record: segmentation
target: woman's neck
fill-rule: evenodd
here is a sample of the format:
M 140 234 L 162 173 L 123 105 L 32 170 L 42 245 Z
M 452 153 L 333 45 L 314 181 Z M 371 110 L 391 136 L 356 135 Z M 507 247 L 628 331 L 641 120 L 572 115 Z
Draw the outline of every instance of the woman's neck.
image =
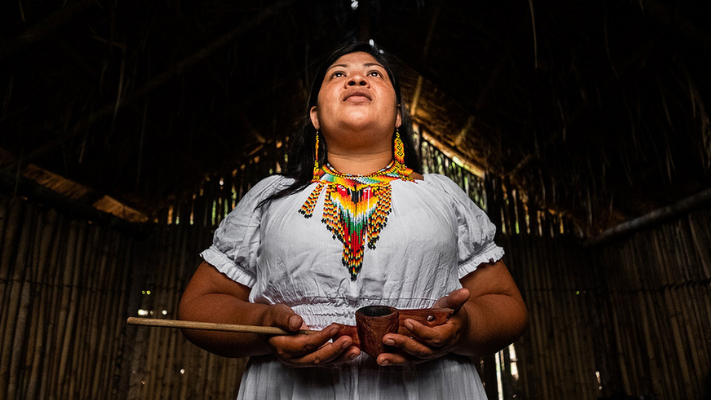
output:
M 392 160 L 392 152 L 390 150 L 377 153 L 359 154 L 341 154 L 329 152 L 327 156 L 329 164 L 338 171 L 343 174 L 362 175 L 370 174 L 379 170 L 387 166 Z

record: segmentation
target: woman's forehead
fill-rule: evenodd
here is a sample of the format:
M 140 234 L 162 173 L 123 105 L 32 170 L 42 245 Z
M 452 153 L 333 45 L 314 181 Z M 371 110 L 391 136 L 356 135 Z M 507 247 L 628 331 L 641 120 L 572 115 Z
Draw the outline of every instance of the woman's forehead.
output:
M 383 65 L 379 62 L 371 55 L 367 53 L 363 52 L 352 52 L 344 55 L 338 58 L 328 69 L 339 67 L 347 67 L 364 65 L 367 66 L 376 66 L 383 67 Z

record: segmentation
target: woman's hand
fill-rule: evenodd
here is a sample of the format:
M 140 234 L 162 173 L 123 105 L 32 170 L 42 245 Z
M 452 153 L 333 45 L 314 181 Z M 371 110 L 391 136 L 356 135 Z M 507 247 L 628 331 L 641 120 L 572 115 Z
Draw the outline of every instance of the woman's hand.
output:
M 279 335 L 268 338 L 268 345 L 279 360 L 286 365 L 293 367 L 333 366 L 352 360 L 360 354 L 360 349 L 354 345 L 351 337 L 347 335 L 338 337 L 342 327 L 336 324 L 332 324 L 321 331 L 311 334 Z M 296 314 L 287 305 L 273 305 L 267 312 L 265 318 L 265 325 L 274 326 L 290 331 L 295 332 L 301 329 L 308 329 L 302 318 Z
M 463 287 L 438 300 L 434 306 L 453 308 L 456 312 L 445 324 L 430 328 L 411 320 L 406 320 L 405 325 L 412 333 L 412 337 L 395 334 L 384 335 L 383 343 L 397 348 L 397 353 L 385 353 L 378 356 L 377 361 L 379 365 L 398 365 L 421 362 L 443 356 L 450 352 L 467 356 L 480 356 L 494 353 L 505 347 L 520 337 L 527 324 L 527 311 L 521 295 L 504 263 L 500 260 L 492 263 L 483 263 L 460 280 Z
M 467 336 L 467 330 L 470 325 L 468 315 L 464 306 L 470 297 L 469 289 L 463 288 L 452 292 L 447 296 L 441 298 L 434 304 L 433 308 L 449 308 L 454 309 L 454 313 L 445 324 L 433 327 L 428 327 L 411 319 L 405 320 L 404 325 L 410 331 L 412 336 L 407 336 L 399 334 L 386 334 L 383 339 L 383 343 L 389 346 L 397 348 L 399 351 L 395 353 L 382 353 L 377 358 L 377 363 L 382 366 L 424 362 L 446 355 L 456 347 L 463 337 Z

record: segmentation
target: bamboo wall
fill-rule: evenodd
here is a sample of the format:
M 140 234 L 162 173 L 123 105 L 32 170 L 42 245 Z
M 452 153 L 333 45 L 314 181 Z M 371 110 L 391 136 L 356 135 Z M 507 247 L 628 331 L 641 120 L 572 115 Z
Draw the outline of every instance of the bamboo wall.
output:
M 2 346 L 0 361 L 0 399 L 22 399 L 219 399 L 236 397 L 236 381 L 244 367 L 244 360 L 230 360 L 211 355 L 187 343 L 177 331 L 139 329 L 125 325 L 126 318 L 141 309 L 149 310 L 156 314 L 174 318 L 180 293 L 196 265 L 195 256 L 197 249 L 210 241 L 210 230 L 187 226 L 160 227 L 148 238 L 140 239 L 36 206 L 20 199 L 12 200 L 0 199 L 0 216 L 2 240 L 0 278 L 0 342 Z
M 500 213 L 493 208 L 488 213 L 503 231 L 498 240 L 508 250 L 505 260 L 524 296 L 529 310 L 530 324 L 527 332 L 517 343 L 518 367 L 522 370 L 512 392 L 524 399 L 598 399 L 623 394 L 646 399 L 711 399 L 711 232 L 711 208 L 697 210 L 648 230 L 635 233 L 599 248 L 585 248 L 574 236 L 575 229 L 553 215 L 530 209 L 505 182 L 489 182 L 487 188 Z
M 0 351 L 0 399 L 233 399 L 245 361 L 214 356 L 187 342 L 177 330 L 127 326 L 124 319 L 144 313 L 153 318 L 175 318 L 178 299 L 198 262 L 197 254 L 210 243 L 213 228 L 259 178 L 280 170 L 280 156 L 266 160 L 267 148 L 242 168 L 211 176 L 192 198 L 175 202 L 161 217 L 161 223 L 143 236 L 116 231 L 19 199 L 0 198 Z M 584 249 L 568 225 L 554 215 L 529 208 L 508 182 L 483 181 L 465 171 L 431 147 L 422 145 L 427 171 L 447 174 L 468 191 L 501 229 L 497 240 L 507 249 L 505 259 L 526 300 L 532 322 L 514 349 L 483 360 L 482 375 L 492 400 L 501 392 L 504 399 L 595 399 L 622 391 L 636 395 L 654 395 L 655 399 L 702 399 L 710 373 L 711 313 L 711 239 L 707 228 L 711 223 L 711 210 L 705 209 L 598 249 Z M 495 376 L 502 376 L 500 387 Z
M 600 330 L 600 345 L 608 348 L 608 359 L 603 360 L 608 367 L 609 375 L 603 377 L 603 382 L 620 391 L 653 394 L 660 399 L 711 399 L 711 246 L 711 210 L 705 209 L 692 212 L 676 221 L 669 222 L 652 230 L 640 232 L 614 245 L 608 246 L 594 253 L 593 266 L 604 266 L 604 272 L 599 275 L 601 298 L 599 324 L 609 329 Z
M 127 334 L 130 338 L 125 348 L 130 355 L 123 366 L 124 386 L 121 391 L 127 393 L 117 398 L 138 399 L 236 399 L 239 380 L 247 360 L 222 358 L 203 351 L 185 340 L 179 330 L 129 326 Z M 198 263 L 197 254 L 209 245 L 212 234 L 210 230 L 200 226 L 185 224 L 161 225 L 147 241 L 135 245 L 140 249 L 136 258 L 137 264 L 145 266 L 136 271 L 130 292 L 136 294 L 138 299 L 128 305 L 128 315 L 173 319 L 177 318 L 177 308 L 180 297 Z M 130 376 L 126 376 L 125 371 L 130 371 Z
M 496 240 L 506 249 L 505 262 L 521 291 L 529 311 L 529 326 L 522 338 L 517 341 L 516 363 L 520 379 L 512 381 L 514 386 L 505 391 L 506 398 L 531 399 L 569 399 L 594 400 L 601 396 L 595 373 L 598 369 L 595 362 L 596 347 L 593 339 L 595 335 L 591 320 L 594 298 L 594 278 L 577 239 L 573 234 L 574 229 L 557 216 L 527 207 L 520 194 L 507 182 L 489 180 L 487 184 L 491 207 L 488 211 L 490 218 L 500 229 Z
M 68 399 L 81 392 L 85 398 L 110 398 L 117 387 L 111 383 L 116 381 L 118 370 L 112 366 L 121 356 L 125 327 L 121 318 L 124 314 L 132 250 L 131 240 L 121 234 L 60 215 L 50 209 L 39 208 L 19 199 L 12 201 L 2 197 L 0 201 L 0 234 L 2 238 L 0 278 L 1 303 L 0 308 L 0 340 L 2 347 L 0 361 L 0 397 L 6 399 Z

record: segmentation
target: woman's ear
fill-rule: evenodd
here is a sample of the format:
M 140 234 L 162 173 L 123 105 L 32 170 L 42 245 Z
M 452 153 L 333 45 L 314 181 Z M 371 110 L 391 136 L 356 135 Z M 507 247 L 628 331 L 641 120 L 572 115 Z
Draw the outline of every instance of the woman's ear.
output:
M 396 128 L 398 128 L 401 126 L 402 122 L 401 115 L 400 107 L 399 104 L 397 109 L 396 124 Z
M 317 108 L 318 107 L 314 106 L 310 108 L 310 118 L 313 125 L 316 130 L 320 130 L 320 125 L 318 119 L 318 113 Z

